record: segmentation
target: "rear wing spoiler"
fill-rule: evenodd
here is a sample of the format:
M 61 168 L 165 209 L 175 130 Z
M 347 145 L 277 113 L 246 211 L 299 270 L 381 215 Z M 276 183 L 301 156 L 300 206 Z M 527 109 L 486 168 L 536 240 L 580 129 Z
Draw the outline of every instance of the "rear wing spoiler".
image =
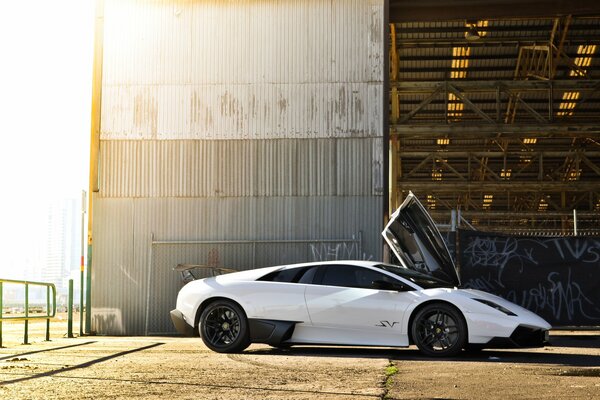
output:
M 198 272 L 206 272 L 209 276 L 216 276 L 233 272 L 237 272 L 237 270 L 227 268 L 195 264 L 178 264 L 172 269 L 175 271 L 181 273 L 183 281 L 187 283 L 194 280 L 200 279 Z

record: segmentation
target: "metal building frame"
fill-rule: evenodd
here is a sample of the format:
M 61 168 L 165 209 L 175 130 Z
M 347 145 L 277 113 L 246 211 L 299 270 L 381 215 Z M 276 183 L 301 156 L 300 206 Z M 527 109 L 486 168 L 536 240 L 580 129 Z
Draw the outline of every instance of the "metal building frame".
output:
M 442 223 L 450 219 L 450 210 L 460 210 L 471 225 L 485 230 L 573 233 L 573 210 L 577 209 L 579 226 L 593 234 L 597 233 L 600 207 L 600 46 L 600 17 L 567 15 L 558 17 L 485 19 L 480 14 L 479 19 L 426 22 L 399 22 L 390 25 L 390 126 L 390 208 L 397 207 L 408 190 L 415 192 Z M 466 37 L 473 28 L 479 37 Z

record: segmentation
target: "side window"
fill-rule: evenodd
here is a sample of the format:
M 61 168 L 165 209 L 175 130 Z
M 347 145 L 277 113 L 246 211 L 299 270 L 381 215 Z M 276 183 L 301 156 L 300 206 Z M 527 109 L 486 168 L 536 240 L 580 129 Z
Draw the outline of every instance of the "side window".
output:
M 291 283 L 293 282 L 297 282 L 298 278 L 306 271 L 307 267 L 302 267 L 300 268 L 292 268 L 284 269 L 272 272 L 258 279 L 260 281 L 285 282 Z
M 318 266 L 314 266 L 305 271 L 298 281 L 298 283 L 305 284 L 312 284 L 314 280 L 316 272 L 319 267 Z
M 384 274 L 370 269 L 355 266 L 335 265 L 328 265 L 325 271 L 321 283 L 323 285 L 347 287 L 362 288 L 372 288 L 372 282 L 379 280 L 390 282 L 399 283 L 394 279 Z

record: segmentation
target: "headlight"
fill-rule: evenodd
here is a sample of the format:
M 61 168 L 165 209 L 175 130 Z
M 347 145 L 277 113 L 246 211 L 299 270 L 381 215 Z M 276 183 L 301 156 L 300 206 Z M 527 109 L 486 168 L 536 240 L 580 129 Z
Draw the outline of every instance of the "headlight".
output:
M 491 301 L 484 299 L 473 298 L 473 300 L 477 301 L 488 306 L 493 308 L 507 315 L 512 316 L 517 316 L 516 314 L 504 307 Z

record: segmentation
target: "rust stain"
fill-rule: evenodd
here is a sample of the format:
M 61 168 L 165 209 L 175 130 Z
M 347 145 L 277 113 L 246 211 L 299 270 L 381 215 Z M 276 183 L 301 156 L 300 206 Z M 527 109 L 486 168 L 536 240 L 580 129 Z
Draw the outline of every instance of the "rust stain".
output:
M 280 94 L 280 99 L 278 100 L 278 104 L 280 112 L 284 112 L 287 110 L 288 102 L 286 98 L 281 97 L 281 95 Z
M 199 114 L 198 109 L 199 101 L 198 96 L 196 91 L 195 90 L 192 94 L 190 105 L 190 114 L 191 124 L 194 125 L 198 123 L 199 116 L 197 115 Z
M 213 126 L 214 122 L 212 113 L 208 106 L 203 102 L 200 95 L 194 90 L 190 102 L 190 123 L 192 132 L 201 133 L 207 132 L 211 130 Z
M 256 97 L 255 95 L 252 95 L 250 102 L 250 110 L 252 117 L 256 117 L 258 112 L 258 108 L 257 104 Z
M 372 7 L 369 30 L 370 28 L 370 41 L 375 44 L 381 44 L 382 42 L 383 35 L 382 33 L 383 25 L 380 12 L 376 9 Z
M 231 124 L 235 132 L 241 132 L 245 127 L 245 118 L 244 109 L 243 105 L 240 100 L 235 98 L 227 89 L 224 94 L 220 98 L 220 111 L 222 117 L 227 117 L 231 122 Z
M 147 129 L 151 132 L 151 137 L 155 138 L 157 134 L 158 106 L 157 101 L 154 96 L 153 96 L 148 93 L 140 93 L 135 95 L 134 100 L 134 113 L 133 118 L 134 126 L 138 132 L 142 132 Z
M 346 93 L 345 86 L 341 86 L 339 90 L 338 94 L 339 112 L 340 116 L 345 117 L 347 114 Z

